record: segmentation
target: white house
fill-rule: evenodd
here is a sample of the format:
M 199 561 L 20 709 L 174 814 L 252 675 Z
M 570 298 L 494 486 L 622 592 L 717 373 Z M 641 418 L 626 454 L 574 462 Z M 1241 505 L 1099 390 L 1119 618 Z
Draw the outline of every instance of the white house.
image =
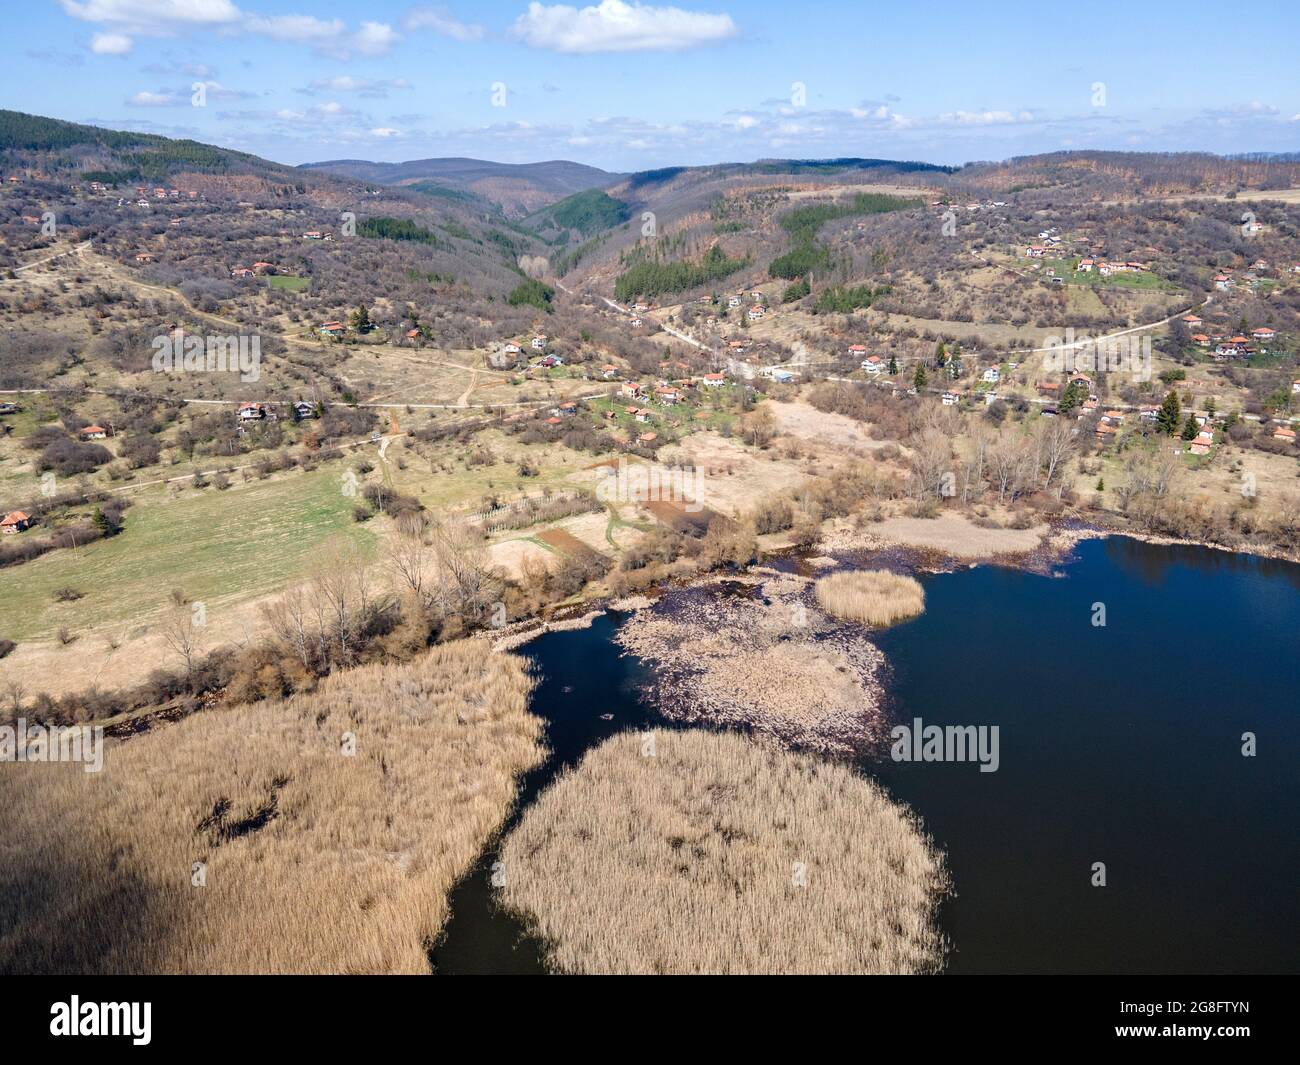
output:
M 959 398 L 957 394 L 952 392 L 944 392 L 942 399 L 942 404 L 945 406 L 953 406 L 957 404 Z
M 533 350 L 543 350 L 546 346 L 548 339 L 545 335 L 540 335 L 532 337 L 531 346 Z
M 761 306 L 754 306 L 747 311 L 747 316 L 750 321 L 758 321 L 763 319 L 765 315 L 765 309 Z
M 726 378 L 724 374 L 720 373 L 711 373 L 703 376 L 702 381 L 702 386 L 714 388 L 723 386 L 726 382 Z
M 990 367 L 983 372 L 981 379 L 983 382 L 995 384 L 999 382 L 1000 378 L 1000 370 L 996 367 Z

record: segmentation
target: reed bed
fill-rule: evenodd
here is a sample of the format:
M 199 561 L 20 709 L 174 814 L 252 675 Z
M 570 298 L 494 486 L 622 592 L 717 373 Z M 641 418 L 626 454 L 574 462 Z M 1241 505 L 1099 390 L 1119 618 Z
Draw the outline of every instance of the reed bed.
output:
M 878 676 L 885 657 L 870 641 L 827 618 L 806 595 L 808 580 L 780 573 L 744 595 L 714 587 L 692 588 L 637 614 L 621 627 L 616 638 L 621 647 L 655 666 L 649 695 L 660 712 L 676 721 L 756 729 L 788 746 L 840 755 L 878 746 L 885 732 Z
M 655 733 L 652 754 L 642 733 L 614 735 L 564 774 L 530 806 L 503 846 L 501 901 L 524 918 L 547 945 L 549 966 L 559 972 L 602 974 L 918 973 L 938 970 L 944 949 L 934 922 L 934 908 L 947 883 L 941 860 L 909 812 L 852 769 L 727 733 L 692 731 Z
M 467 640 L 437 647 L 411 664 L 366 666 L 325 679 L 315 692 L 290 699 L 205 711 L 155 732 L 108 747 L 102 773 L 86 774 L 79 765 L 0 764 L 0 803 L 7 820 L 0 842 L 0 973 L 417 973 L 430 971 L 426 951 L 446 920 L 448 892 L 502 823 L 515 797 L 517 775 L 542 760 L 541 722 L 526 711 L 533 682 L 524 659 L 492 652 L 486 641 Z M 355 735 L 355 755 L 346 755 L 347 734 Z M 204 863 L 201 886 L 195 885 L 195 863 Z
M 817 580 L 815 586 L 816 601 L 828 613 L 838 618 L 860 622 L 876 627 L 884 627 L 920 614 L 924 609 L 924 591 L 917 579 L 883 570 L 837 572 Z

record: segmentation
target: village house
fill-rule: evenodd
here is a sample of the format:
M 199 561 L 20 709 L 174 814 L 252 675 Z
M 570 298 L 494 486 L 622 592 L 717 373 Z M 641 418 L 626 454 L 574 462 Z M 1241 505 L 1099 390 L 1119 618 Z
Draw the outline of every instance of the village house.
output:
M 640 328 L 644 324 L 643 320 L 639 317 L 633 317 L 630 322 L 630 325 L 634 328 Z
M 770 367 L 763 371 L 763 375 L 777 383 L 782 384 L 791 383 L 794 379 L 794 375 L 791 371 L 780 368 Z
M 848 352 L 851 357 L 858 358 L 865 358 L 868 349 L 866 345 L 860 344 L 849 345 Z
M 550 354 L 539 360 L 535 365 L 541 368 L 549 369 L 564 365 L 563 360 L 560 356 L 554 354 Z
M 303 401 L 295 401 L 293 404 L 293 412 L 295 420 L 299 421 L 318 417 L 318 406 L 314 403 Z
M 1076 272 L 1083 272 L 1085 273 L 1093 271 L 1095 264 L 1094 260 L 1087 258 L 1080 260 L 1076 267 Z
M 1294 394 L 1300 394 L 1300 378 L 1293 381 L 1291 392 Z
M 739 307 L 741 303 L 741 298 L 738 296 L 731 296 L 728 300 L 728 307 L 732 308 Z
M 713 388 L 720 387 L 726 383 L 726 378 L 724 374 L 720 373 L 711 373 L 703 376 L 701 382 L 703 386 Z
M 611 364 L 607 364 L 600 367 L 600 372 L 602 379 L 609 380 L 615 377 L 618 372 L 618 367 Z
M 995 384 L 999 382 L 1000 378 L 1000 370 L 996 367 L 991 367 L 984 370 L 981 376 L 981 380 L 986 383 L 991 383 Z
M 675 404 L 681 400 L 682 394 L 679 389 L 672 387 L 657 387 L 654 391 L 654 397 L 657 402 L 666 405 L 671 405 Z
M 763 319 L 766 312 L 764 307 L 757 305 L 749 309 L 747 313 L 748 320 L 753 321 L 758 321 Z
M 135 261 L 139 263 L 148 263 L 154 261 L 154 257 L 151 253 L 144 252 L 136 254 Z
M 335 321 L 329 321 L 322 324 L 319 328 L 319 333 L 332 337 L 341 337 L 346 333 L 346 328 L 342 323 Z
M 32 525 L 32 518 L 24 512 L 15 510 L 9 513 L 0 521 L 0 534 L 16 534 L 26 530 Z
M 1273 340 L 1276 336 L 1276 331 L 1268 327 L 1262 327 L 1252 331 L 1252 337 L 1257 340 Z
M 1057 382 L 1039 382 L 1036 386 L 1037 391 L 1042 395 L 1052 398 L 1058 397 L 1060 393 L 1060 384 Z
M 253 269 L 246 267 L 236 267 L 231 270 L 231 279 L 248 279 L 256 276 Z
M 237 417 L 240 423 L 255 421 L 267 418 L 270 414 L 269 406 L 260 402 L 246 402 L 240 404 L 237 410 Z
M 1193 455 L 1204 455 L 1209 453 L 1214 443 L 1214 434 L 1212 429 L 1204 429 L 1191 441 L 1189 449 Z
M 1221 274 L 1215 276 L 1213 280 L 1216 290 L 1221 291 L 1227 291 L 1232 287 L 1233 283 L 1232 279 L 1228 275 Z
M 632 381 L 626 381 L 620 384 L 619 395 L 625 398 L 631 398 L 638 399 L 644 397 L 644 390 L 640 383 Z
M 322 231 L 310 230 L 312 231 L 307 231 L 303 234 L 304 239 L 313 240 L 322 240 Z
M 1190 328 L 1200 327 L 1204 322 L 1199 316 L 1192 314 L 1188 314 L 1182 317 L 1183 323 Z
M 658 439 L 658 434 L 655 432 L 648 432 L 641 434 L 638 438 L 639 443 L 650 444 L 654 442 Z
M 861 364 L 861 369 L 867 373 L 873 375 L 882 373 L 885 369 L 885 365 L 882 359 L 877 355 L 870 355 Z
M 79 435 L 82 440 L 92 440 L 105 439 L 108 434 L 106 429 L 97 425 L 89 425 L 79 430 Z
M 537 335 L 532 338 L 531 343 L 532 350 L 544 350 L 549 339 L 544 335 Z
M 653 421 L 654 417 L 653 413 L 648 409 L 627 408 L 633 410 L 636 421 L 643 423 L 649 423 Z
M 1274 431 L 1273 438 L 1284 442 L 1295 444 L 1297 437 L 1296 432 L 1290 428 L 1279 426 Z
M 942 400 L 942 404 L 945 406 L 955 406 L 958 402 L 959 398 L 956 393 L 950 391 L 943 393 Z
M 1025 257 L 1042 258 L 1046 252 L 1046 248 L 1041 245 L 1029 245 L 1024 252 Z

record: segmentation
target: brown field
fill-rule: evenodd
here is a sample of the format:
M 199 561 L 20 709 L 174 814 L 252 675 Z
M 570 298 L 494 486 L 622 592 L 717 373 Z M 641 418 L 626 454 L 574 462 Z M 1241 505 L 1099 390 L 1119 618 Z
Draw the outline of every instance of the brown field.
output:
M 612 737 L 565 774 L 531 806 L 502 849 L 505 877 L 502 901 L 525 916 L 550 946 L 550 964 L 560 972 L 605 974 L 792 973 L 916 973 L 936 970 L 943 950 L 932 920 L 934 903 L 944 884 L 941 862 L 908 813 L 872 783 L 843 766 L 760 746 L 738 735 L 690 731 L 653 733 L 653 750 L 647 754 L 647 736 L 631 732 Z
M 593 562 L 605 560 L 605 556 L 564 528 L 551 528 L 538 533 L 537 538 L 555 549 L 580 561 Z
M 541 760 L 540 722 L 526 711 L 532 682 L 523 659 L 491 652 L 481 640 L 439 646 L 418 661 L 404 666 L 369 665 L 325 680 L 316 692 L 287 700 L 203 711 L 152 733 L 108 746 L 102 772 L 88 775 L 79 764 L 0 764 L 0 798 L 11 822 L 0 841 L 0 973 L 427 973 L 426 950 L 446 919 L 448 890 L 469 866 L 514 801 L 517 775 Z M 348 733 L 355 735 L 355 755 L 345 757 L 340 746 Z M 192 884 L 195 862 L 205 864 L 203 886 Z
M 872 626 L 883 627 L 920 614 L 924 608 L 924 592 L 919 582 L 911 577 L 886 571 L 843 571 L 816 580 L 815 591 L 817 601 L 827 612 L 838 618 L 863 622 Z

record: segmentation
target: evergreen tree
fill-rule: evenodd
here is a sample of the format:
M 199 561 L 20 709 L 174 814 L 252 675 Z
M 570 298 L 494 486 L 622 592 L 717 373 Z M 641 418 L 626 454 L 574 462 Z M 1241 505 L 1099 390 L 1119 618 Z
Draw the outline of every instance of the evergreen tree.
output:
M 895 355 L 891 354 L 887 372 L 891 375 L 898 375 L 899 369 Z
M 1196 438 L 1200 430 L 1193 413 L 1189 413 L 1184 424 L 1181 435 L 1184 441 L 1190 441 Z
M 371 326 L 368 310 L 364 305 L 359 305 L 352 314 L 350 320 L 352 328 L 358 333 L 365 333 L 369 331 Z
M 1157 414 L 1157 426 L 1162 433 L 1172 436 L 1177 431 L 1181 414 L 1181 408 L 1178 397 L 1175 391 L 1171 390 L 1164 399 Z
M 923 364 L 918 362 L 913 379 L 914 386 L 918 391 L 926 386 L 928 382 L 928 378 Z
M 99 507 L 95 507 L 92 517 L 92 521 L 101 536 L 106 538 L 113 535 L 117 530 L 117 528 L 111 519 L 106 515 L 102 511 Z

